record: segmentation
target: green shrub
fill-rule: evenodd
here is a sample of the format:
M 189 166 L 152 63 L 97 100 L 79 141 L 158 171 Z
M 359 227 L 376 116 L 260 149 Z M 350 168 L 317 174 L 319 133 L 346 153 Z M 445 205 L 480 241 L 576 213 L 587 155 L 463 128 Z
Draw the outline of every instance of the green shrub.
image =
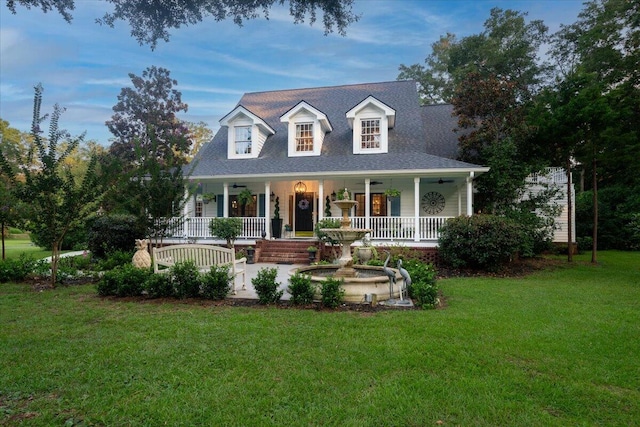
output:
M 523 234 L 518 224 L 506 218 L 492 215 L 474 215 L 472 216 L 461 216 L 449 219 L 440 230 L 439 245 L 439 253 L 444 263 L 455 268 L 466 268 L 493 271 L 510 262 L 518 253 L 522 244 Z
M 321 287 L 321 301 L 323 306 L 331 308 L 335 308 L 339 306 L 343 301 L 344 296 L 345 292 L 342 286 L 343 284 L 343 279 L 337 279 L 329 277 L 322 282 Z
M 177 263 L 171 267 L 169 272 L 175 291 L 176 297 L 181 298 L 194 298 L 199 296 L 202 282 L 201 274 L 194 262 L 190 260 Z
M 123 251 L 117 250 L 107 254 L 107 258 L 102 260 L 98 263 L 97 268 L 100 271 L 107 271 L 111 270 L 116 267 L 131 264 L 134 252 L 132 251 Z
M 21 282 L 31 273 L 32 273 L 37 262 L 30 256 L 24 253 L 23 253 L 16 259 L 6 259 L 0 261 L 0 283 L 10 282 Z
M 136 296 L 141 295 L 145 287 L 145 283 L 151 274 L 150 270 L 137 268 L 130 264 L 126 264 L 115 268 L 110 271 L 106 271 L 97 285 L 97 293 L 102 296 L 114 295 L 119 297 Z
M 233 278 L 230 273 L 230 270 L 228 266 L 212 266 L 209 272 L 205 273 L 202 277 L 202 292 L 204 299 L 221 300 L 225 298 L 230 291 Z
M 411 260 L 403 261 L 402 267 L 407 270 L 410 276 L 413 283 L 422 282 L 431 285 L 435 285 L 436 281 L 436 277 L 437 273 L 433 265 L 429 263 L 425 263 L 414 259 L 409 259 Z M 409 287 L 409 295 L 411 298 L 411 287 Z
M 304 274 L 296 273 L 289 278 L 290 284 L 287 291 L 291 294 L 291 302 L 295 305 L 300 305 L 311 304 L 313 301 L 315 290 L 311 280 L 311 276 Z
M 593 246 L 593 238 L 590 236 L 587 236 L 583 237 L 577 237 L 576 240 L 578 248 L 578 252 L 581 253 L 591 250 Z
M 243 222 L 242 218 L 234 217 L 228 218 L 213 218 L 209 224 L 209 228 L 212 235 L 227 241 L 227 247 L 232 247 L 234 241 L 242 234 L 243 228 Z
M 95 220 L 90 228 L 88 235 L 88 247 L 92 254 L 98 258 L 105 258 L 110 254 L 116 252 L 128 252 L 133 251 L 135 244 L 135 239 L 139 239 L 145 237 L 145 230 L 141 228 L 135 216 L 122 214 L 116 214 L 99 217 Z
M 424 309 L 428 308 L 432 308 L 438 305 L 439 301 L 438 294 L 438 287 L 434 284 L 430 284 L 426 282 L 422 281 L 412 282 L 410 287 L 411 291 L 411 297 L 414 301 L 415 305 Z
M 58 264 L 58 268 L 66 268 L 76 270 L 90 270 L 92 267 L 91 263 L 92 259 L 91 255 L 85 252 L 84 254 L 76 256 L 70 257 L 61 257 Z
M 277 270 L 276 268 L 261 268 L 258 272 L 255 278 L 251 280 L 258 297 L 259 303 L 263 304 L 278 303 L 283 294 L 283 290 L 278 291 L 280 283 L 276 282 Z
M 166 274 L 150 274 L 144 284 L 144 288 L 146 291 L 148 296 L 154 298 L 163 298 L 174 297 L 176 296 L 175 291 L 170 275 Z

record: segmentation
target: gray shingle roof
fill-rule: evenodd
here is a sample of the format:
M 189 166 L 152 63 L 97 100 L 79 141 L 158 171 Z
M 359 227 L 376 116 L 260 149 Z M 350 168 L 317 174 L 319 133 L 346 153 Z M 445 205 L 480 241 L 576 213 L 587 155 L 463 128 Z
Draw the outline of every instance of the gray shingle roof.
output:
M 476 170 L 479 166 L 454 160 L 457 149 L 457 136 L 453 131 L 456 121 L 451 115 L 451 106 L 438 106 L 420 107 L 415 81 L 396 81 L 390 82 L 251 93 L 244 94 L 238 103 L 261 118 L 277 132 L 267 139 L 257 159 L 227 159 L 227 127 L 222 127 L 211 142 L 205 144 L 198 154 L 192 176 L 229 176 L 252 175 L 314 174 L 318 175 L 354 171 L 414 171 L 440 169 Z M 352 131 L 344 114 L 370 95 L 396 110 L 396 126 L 389 130 L 389 152 L 385 154 L 352 154 Z M 321 156 L 288 158 L 287 123 L 281 123 L 280 117 L 300 102 L 304 101 L 326 114 L 334 130 L 326 134 L 322 148 Z

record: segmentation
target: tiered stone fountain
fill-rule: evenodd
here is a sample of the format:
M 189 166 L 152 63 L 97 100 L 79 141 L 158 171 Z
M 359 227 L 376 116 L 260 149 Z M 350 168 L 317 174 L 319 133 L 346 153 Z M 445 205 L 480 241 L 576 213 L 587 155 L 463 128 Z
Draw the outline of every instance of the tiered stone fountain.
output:
M 332 239 L 341 243 L 342 247 L 341 256 L 338 260 L 337 265 L 322 265 L 303 267 L 296 270 L 297 272 L 310 275 L 313 284 L 319 285 L 328 277 L 340 278 L 344 282 L 343 287 L 345 291 L 344 300 L 348 302 L 362 302 L 374 300 L 382 301 L 401 297 L 399 290 L 404 288 L 404 280 L 396 269 L 392 269 L 395 274 L 396 283 L 391 291 L 389 283 L 389 277 L 383 272 L 382 267 L 372 266 L 354 265 L 351 250 L 351 244 L 363 238 L 363 237 L 372 230 L 351 228 L 351 220 L 349 216 L 349 210 L 359 202 L 350 199 L 348 193 L 345 188 L 344 199 L 332 202 L 342 210 L 341 228 L 320 229 Z

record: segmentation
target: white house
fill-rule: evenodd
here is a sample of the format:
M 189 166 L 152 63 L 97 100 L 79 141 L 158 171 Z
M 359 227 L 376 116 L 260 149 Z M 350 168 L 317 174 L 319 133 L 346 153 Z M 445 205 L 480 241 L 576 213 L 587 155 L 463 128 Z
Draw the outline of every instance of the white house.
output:
M 456 122 L 450 105 L 420 106 L 415 81 L 394 81 L 388 82 L 250 93 L 243 95 L 235 108 L 220 120 L 221 127 L 212 140 L 203 146 L 192 163 L 191 182 L 197 184 L 197 193 L 187 204 L 185 213 L 188 220 L 174 232 L 174 237 L 210 239 L 208 225 L 212 217 L 242 216 L 244 224 L 243 239 L 250 241 L 263 237 L 303 238 L 312 236 L 315 223 L 329 214 L 335 218 L 341 214 L 331 202 L 342 189 L 347 188 L 359 203 L 352 213 L 352 227 L 372 229 L 371 240 L 381 242 L 401 242 L 417 246 L 435 247 L 439 228 L 447 218 L 473 213 L 474 179 L 490 168 L 456 160 L 458 152 L 458 136 L 455 132 Z M 238 202 L 237 195 L 246 188 L 252 193 L 255 202 L 243 208 Z M 390 189 L 400 190 L 400 197 L 388 198 L 384 192 Z M 277 203 L 282 222 L 271 224 Z
M 455 123 L 448 105 L 420 106 L 415 81 L 396 81 L 379 83 L 250 93 L 243 95 L 237 106 L 220 120 L 221 127 L 211 142 L 204 145 L 194 160 L 190 180 L 197 185 L 197 193 L 186 205 L 187 222 L 173 233 L 175 237 L 210 239 L 208 225 L 212 217 L 243 216 L 244 225 L 243 238 L 251 240 L 265 235 L 296 238 L 312 236 L 315 223 L 326 216 L 327 202 L 332 217 L 340 216 L 340 211 L 331 203 L 341 189 L 347 188 L 359 203 L 352 213 L 354 227 L 373 229 L 371 240 L 411 242 L 418 245 L 435 246 L 439 226 L 448 218 L 473 212 L 473 180 L 489 168 L 455 160 L 457 152 L 457 136 L 453 130 Z M 244 207 L 238 206 L 237 195 L 248 188 L 254 196 L 255 203 Z M 271 222 L 277 201 L 282 224 L 274 230 Z M 385 191 L 393 188 L 402 192 L 398 198 L 387 198 Z

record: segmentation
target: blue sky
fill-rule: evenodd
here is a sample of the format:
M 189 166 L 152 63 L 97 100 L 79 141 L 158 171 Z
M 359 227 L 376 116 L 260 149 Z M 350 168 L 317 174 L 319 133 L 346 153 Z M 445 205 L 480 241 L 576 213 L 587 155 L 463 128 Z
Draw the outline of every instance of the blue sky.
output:
M 129 72 L 139 75 L 151 65 L 169 69 L 190 109 L 180 118 L 191 121 L 205 121 L 215 132 L 219 127 L 218 120 L 234 108 L 242 93 L 249 92 L 396 80 L 400 64 L 422 63 L 431 50 L 431 44 L 449 31 L 460 37 L 480 32 L 492 6 L 527 11 L 530 19 L 542 19 L 553 33 L 562 24 L 574 23 L 583 3 L 575 0 L 512 1 L 396 0 L 355 0 L 354 10 L 362 18 L 347 29 L 346 38 L 335 33 L 324 37 L 322 25 L 294 24 L 285 7 L 272 9 L 269 21 L 262 18 L 245 22 L 243 27 L 210 19 L 193 26 L 173 31 L 170 43 L 160 42 L 154 52 L 147 46 L 139 46 L 125 22 L 118 22 L 114 29 L 93 23 L 109 8 L 102 1 L 77 0 L 72 24 L 67 24 L 58 13 L 19 8 L 16 15 L 10 14 L 3 1 L 0 7 L 0 117 L 22 131 L 29 131 L 32 115 L 33 87 L 40 82 L 44 87 L 43 112 L 51 112 L 54 102 L 67 109 L 59 124 L 76 136 L 86 131 L 85 140 L 95 140 L 107 146 L 111 135 L 104 124 L 110 117 L 121 88 L 130 85 Z

